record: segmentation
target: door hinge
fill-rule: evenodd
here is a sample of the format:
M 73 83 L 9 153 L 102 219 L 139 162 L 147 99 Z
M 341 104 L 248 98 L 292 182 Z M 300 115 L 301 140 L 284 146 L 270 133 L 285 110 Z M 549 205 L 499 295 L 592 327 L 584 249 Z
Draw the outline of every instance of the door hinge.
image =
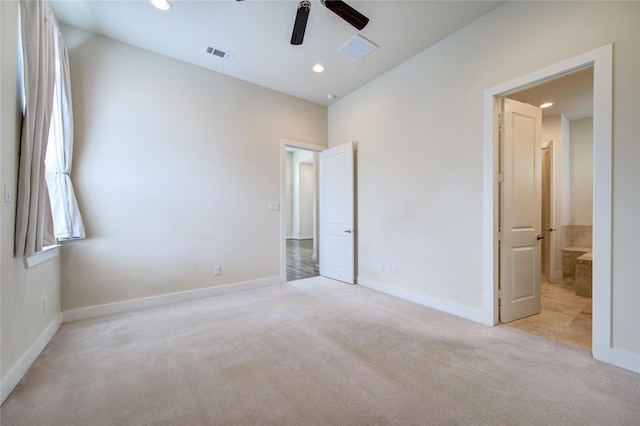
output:
M 497 179 L 499 183 L 505 182 L 504 181 L 504 174 L 502 173 L 498 173 Z
M 501 127 L 504 123 L 504 115 L 502 113 L 498 113 L 498 123 Z
M 503 237 L 503 232 L 499 231 L 497 234 L 497 237 L 498 241 L 502 241 Z
M 498 289 L 498 298 L 500 301 L 503 297 L 503 293 L 501 289 Z

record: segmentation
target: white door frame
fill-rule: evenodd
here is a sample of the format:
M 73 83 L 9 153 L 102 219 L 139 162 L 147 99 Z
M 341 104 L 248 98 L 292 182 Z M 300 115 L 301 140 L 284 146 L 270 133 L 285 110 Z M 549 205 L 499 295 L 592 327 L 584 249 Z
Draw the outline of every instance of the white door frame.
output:
M 593 309 L 592 350 L 594 358 L 607 363 L 611 363 L 612 352 L 611 327 L 612 220 L 612 60 L 613 45 L 609 44 L 604 46 L 485 90 L 483 97 L 483 291 L 483 322 L 489 325 L 496 325 L 498 321 L 498 249 L 497 245 L 498 195 L 497 181 L 498 143 L 495 130 L 496 126 L 495 106 L 497 98 L 546 82 L 578 70 L 590 67 L 594 67 L 594 100 L 593 123 L 594 147 L 594 172 L 593 205 L 599 207 L 593 211 L 593 252 L 595 261 L 593 267 Z
M 287 281 L 286 264 L 286 215 L 283 210 L 286 199 L 286 151 L 287 147 L 315 152 L 319 152 L 327 149 L 327 147 L 298 141 L 280 138 L 280 202 L 281 208 L 280 241 L 281 261 L 280 278 L 283 283 Z

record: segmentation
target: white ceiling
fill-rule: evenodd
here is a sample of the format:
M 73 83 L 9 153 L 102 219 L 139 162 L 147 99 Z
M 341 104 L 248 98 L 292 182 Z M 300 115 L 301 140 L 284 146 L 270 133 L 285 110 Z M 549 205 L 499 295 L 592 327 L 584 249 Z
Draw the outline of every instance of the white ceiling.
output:
M 343 97 L 500 5 L 503 1 L 347 0 L 349 4 L 369 18 L 371 22 L 359 32 L 321 4 L 319 0 L 313 0 L 304 41 L 301 46 L 290 46 L 291 34 L 299 0 L 216 0 L 171 0 L 173 7 L 168 13 L 157 10 L 146 0 L 49 0 L 52 8 L 60 21 L 66 24 L 225 74 L 323 105 L 334 102 L 326 97 L 330 93 Z M 337 50 L 355 34 L 360 34 L 380 47 L 359 62 Z M 234 53 L 234 59 L 229 62 L 204 52 L 208 45 Z M 310 68 L 319 62 L 326 68 L 323 74 L 315 74 Z
M 553 102 L 553 106 L 543 109 L 543 117 L 546 117 L 563 114 L 571 121 L 593 116 L 593 68 L 591 67 L 586 69 L 569 74 L 543 84 L 514 93 L 507 96 L 512 99 L 538 106 L 546 102 Z

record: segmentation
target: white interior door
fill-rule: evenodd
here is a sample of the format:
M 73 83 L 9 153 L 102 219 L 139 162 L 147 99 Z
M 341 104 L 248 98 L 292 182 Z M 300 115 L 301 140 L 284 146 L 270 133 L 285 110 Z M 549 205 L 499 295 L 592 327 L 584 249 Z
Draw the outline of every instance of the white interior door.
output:
M 320 183 L 319 187 L 320 195 L 320 235 L 319 242 L 320 250 L 319 269 L 321 275 L 348 283 L 354 284 L 355 280 L 354 261 L 354 165 L 353 144 L 352 142 L 325 150 L 320 153 Z
M 541 227 L 541 112 L 540 108 L 504 98 L 502 120 L 501 154 L 503 181 L 501 186 L 502 210 L 500 225 L 502 236 L 500 244 L 500 322 L 507 322 L 540 313 L 541 238 L 543 238 Z

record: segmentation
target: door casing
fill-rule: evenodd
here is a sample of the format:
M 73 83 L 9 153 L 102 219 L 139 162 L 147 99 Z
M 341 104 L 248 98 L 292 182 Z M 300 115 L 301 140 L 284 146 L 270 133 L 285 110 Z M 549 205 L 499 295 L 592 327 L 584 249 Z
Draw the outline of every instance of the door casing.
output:
M 498 276 L 499 272 L 497 235 L 498 229 L 498 176 L 497 99 L 510 94 L 589 67 L 594 67 L 594 185 L 593 204 L 599 208 L 593 211 L 593 253 L 597 261 L 593 266 L 593 312 L 592 351 L 594 358 L 607 363 L 612 363 L 611 325 L 612 271 L 612 241 L 611 237 L 612 215 L 612 81 L 613 45 L 609 44 L 523 76 L 484 90 L 483 126 L 483 323 L 495 326 L 498 322 Z
M 283 283 L 287 281 L 286 255 L 286 215 L 282 211 L 286 198 L 286 151 L 287 147 L 306 150 L 313 152 L 319 152 L 328 148 L 327 147 L 286 139 L 280 139 L 280 191 L 281 218 L 280 229 L 280 246 L 281 258 L 280 279 Z
M 286 214 L 281 211 L 286 199 L 286 153 L 287 147 L 320 153 L 320 152 L 328 149 L 328 147 L 282 138 L 280 141 L 280 200 L 281 210 L 280 219 L 280 251 L 281 263 L 279 279 L 283 283 L 287 281 L 286 264 L 287 260 L 286 245 Z M 353 264 L 354 272 L 356 267 L 356 256 L 354 252 Z M 322 243 L 320 235 L 318 235 L 320 246 Z M 355 204 L 355 191 L 353 194 Z M 353 231 L 355 232 L 355 222 Z M 354 240 L 358 240 L 354 235 Z M 320 257 L 316 260 L 321 261 Z M 354 216 L 354 221 L 357 219 Z M 354 248 L 355 251 L 355 243 Z

